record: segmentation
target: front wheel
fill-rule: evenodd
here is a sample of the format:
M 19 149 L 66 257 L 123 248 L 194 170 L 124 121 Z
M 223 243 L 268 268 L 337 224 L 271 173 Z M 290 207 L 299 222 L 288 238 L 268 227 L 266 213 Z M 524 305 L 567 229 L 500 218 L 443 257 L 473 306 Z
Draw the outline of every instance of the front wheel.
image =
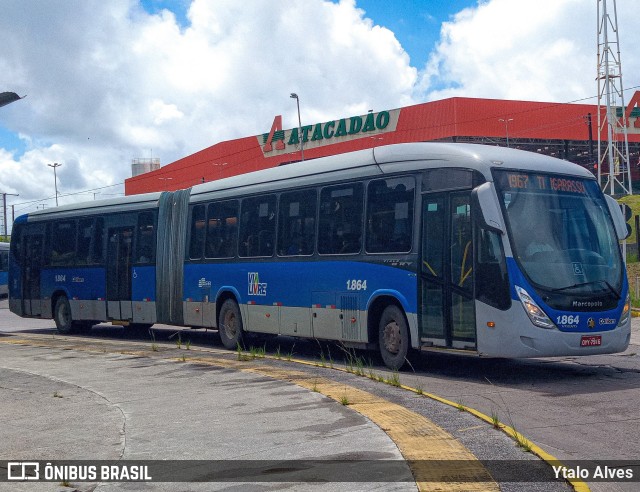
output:
M 408 325 L 403 312 L 400 308 L 394 305 L 390 305 L 384 310 L 380 319 L 379 328 L 379 345 L 382 358 L 386 366 L 393 370 L 400 370 L 406 363 L 410 348 L 410 341 Z
M 227 299 L 223 304 L 220 311 L 219 318 L 218 328 L 221 340 L 226 349 L 236 349 L 238 345 L 243 346 L 243 326 L 242 319 L 238 304 L 232 299 Z
M 70 334 L 79 331 L 82 326 L 77 322 L 73 322 L 71 308 L 68 300 L 65 296 L 61 296 L 56 300 L 54 311 L 54 318 L 58 332 L 62 334 Z

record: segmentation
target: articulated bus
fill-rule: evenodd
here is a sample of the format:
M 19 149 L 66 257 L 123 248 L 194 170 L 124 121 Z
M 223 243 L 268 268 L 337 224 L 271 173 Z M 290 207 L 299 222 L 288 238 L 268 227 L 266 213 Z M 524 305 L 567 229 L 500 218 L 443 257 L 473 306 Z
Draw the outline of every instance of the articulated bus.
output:
M 186 190 L 139 195 L 43 210 L 16 218 L 13 230 L 9 282 L 11 311 L 23 317 L 53 318 L 59 331 L 66 334 L 104 321 L 136 328 L 160 324 L 218 329 L 224 347 L 234 349 L 253 333 L 331 340 L 353 348 L 378 349 L 387 367 L 402 368 L 410 351 L 437 350 L 510 358 L 598 354 L 625 351 L 630 339 L 630 309 L 627 280 L 619 240 L 627 236 L 626 224 L 616 201 L 603 194 L 591 172 L 565 161 L 512 149 L 469 144 L 415 143 L 386 146 L 301 162 L 202 184 Z
M 0 242 L 0 297 L 6 297 L 8 294 L 8 270 L 9 248 L 9 243 L 4 242 Z

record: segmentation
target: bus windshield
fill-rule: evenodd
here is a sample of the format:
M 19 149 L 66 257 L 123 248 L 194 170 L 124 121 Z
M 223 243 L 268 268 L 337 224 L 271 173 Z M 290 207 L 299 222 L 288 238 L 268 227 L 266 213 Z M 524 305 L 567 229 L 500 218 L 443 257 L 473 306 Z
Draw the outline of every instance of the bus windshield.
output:
M 567 307 L 571 297 L 598 297 L 603 303 L 597 306 L 613 305 L 620 298 L 623 279 L 623 264 L 616 235 L 605 200 L 595 180 L 549 174 L 495 170 L 494 174 L 500 199 L 505 209 L 514 258 L 535 288 L 549 300 L 549 304 L 558 308 Z

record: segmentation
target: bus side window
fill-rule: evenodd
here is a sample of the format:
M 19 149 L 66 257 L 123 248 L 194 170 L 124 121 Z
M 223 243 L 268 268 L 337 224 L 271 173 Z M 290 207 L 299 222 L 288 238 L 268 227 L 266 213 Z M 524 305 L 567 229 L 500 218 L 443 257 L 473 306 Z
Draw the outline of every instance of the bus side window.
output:
M 240 239 L 239 252 L 241 257 L 268 257 L 273 255 L 275 243 L 276 221 L 276 195 L 268 195 L 259 197 L 245 198 L 242 202 L 242 207 L 240 227 Z
M 505 257 L 501 235 L 495 232 L 484 229 L 478 229 L 476 236 L 476 253 L 477 257 L 476 262 L 476 275 L 475 275 L 477 299 L 480 301 L 502 310 L 506 310 L 510 307 L 511 301 L 509 291 L 509 283 Z
M 76 224 L 75 220 L 67 220 L 52 223 L 52 230 L 50 238 L 51 258 L 51 266 L 70 266 L 74 265 L 76 258 Z
M 367 204 L 367 227 L 366 250 L 371 253 L 390 252 L 408 252 L 411 248 L 412 229 L 413 223 L 415 182 L 413 178 L 393 178 L 373 181 L 368 185 Z
M 101 216 L 95 219 L 95 226 L 94 226 L 91 250 L 91 264 L 104 264 L 104 241 L 105 235 L 104 224 L 104 220 Z
M 136 250 L 135 257 L 137 262 L 141 264 L 146 264 L 153 263 L 155 259 L 155 250 L 154 217 L 153 212 L 141 212 L 138 216 L 136 246 Z
M 315 242 L 315 228 L 317 197 L 315 190 L 306 190 L 284 193 L 280 196 L 279 217 L 278 248 L 278 254 L 282 256 L 290 256 L 309 255 L 313 254 Z
M 237 247 L 238 219 L 238 213 L 239 203 L 235 200 L 209 204 L 207 212 L 207 230 L 206 235 L 205 258 L 230 258 L 235 256 Z
M 90 263 L 91 240 L 93 235 L 94 223 L 94 219 L 90 218 L 84 218 L 79 220 L 78 235 L 77 265 L 86 265 Z
M 205 205 L 198 205 L 193 207 L 192 211 L 191 220 L 190 247 L 189 245 L 189 258 L 193 260 L 201 259 L 203 255 L 205 236 Z
M 355 184 L 326 187 L 321 190 L 318 236 L 318 253 L 323 254 L 355 254 L 360 252 L 362 241 L 363 195 L 363 186 L 360 182 Z

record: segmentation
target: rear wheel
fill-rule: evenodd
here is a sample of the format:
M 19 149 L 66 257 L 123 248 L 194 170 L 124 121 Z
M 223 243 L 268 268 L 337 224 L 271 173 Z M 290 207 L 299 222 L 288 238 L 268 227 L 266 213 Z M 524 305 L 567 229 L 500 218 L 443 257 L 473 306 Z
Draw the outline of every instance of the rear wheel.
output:
M 73 321 L 72 314 L 69 302 L 65 296 L 61 296 L 56 301 L 54 311 L 54 318 L 58 332 L 64 334 L 74 333 L 80 331 L 85 325 L 81 322 Z
M 224 346 L 228 349 L 236 349 L 238 345 L 243 346 L 243 324 L 238 304 L 232 299 L 227 299 L 223 304 L 220 311 L 219 318 L 218 328 L 221 340 Z
M 386 366 L 393 370 L 399 370 L 406 364 L 410 348 L 410 341 L 408 325 L 403 312 L 400 308 L 394 305 L 390 305 L 385 308 L 381 316 L 379 326 L 379 345 L 381 355 Z

